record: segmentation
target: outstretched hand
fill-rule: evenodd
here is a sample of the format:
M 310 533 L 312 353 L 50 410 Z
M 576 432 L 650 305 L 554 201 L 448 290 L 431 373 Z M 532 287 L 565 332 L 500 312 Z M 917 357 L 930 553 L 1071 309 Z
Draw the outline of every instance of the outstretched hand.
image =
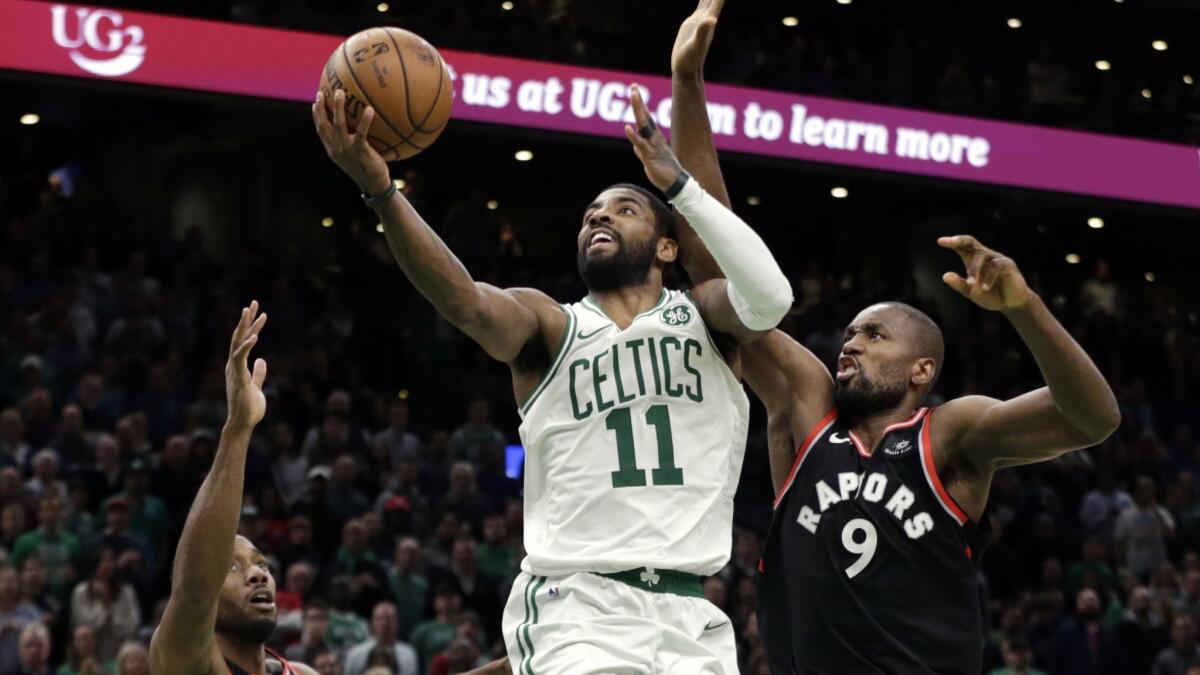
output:
M 632 144 L 636 155 L 643 165 L 648 179 L 660 190 L 666 190 L 673 184 L 683 170 L 677 158 L 653 119 L 642 98 L 640 87 L 634 83 L 631 87 L 631 101 L 637 126 L 636 130 L 631 125 L 625 125 L 625 134 Z
M 673 75 L 698 76 L 702 73 L 705 59 L 712 41 L 714 29 L 725 0 L 699 0 L 697 8 L 680 26 L 671 55 L 671 66 Z
M 354 133 L 348 130 L 345 111 L 345 92 L 339 88 L 333 94 L 331 115 L 324 92 L 318 92 L 312 110 L 315 128 L 328 155 L 358 186 L 361 191 L 369 195 L 379 195 L 389 188 L 390 173 L 385 160 L 368 142 L 369 130 L 375 115 L 374 107 L 366 107 Z
M 953 272 L 946 272 L 942 278 L 946 284 L 979 306 L 989 310 L 1005 311 L 1022 309 L 1028 304 L 1033 293 L 1014 261 L 1010 258 L 984 246 L 970 235 L 940 237 L 936 242 L 941 246 L 955 251 L 961 258 L 967 274 L 966 278 Z
M 258 314 L 259 304 L 253 300 L 249 307 L 243 308 L 239 322 L 232 336 L 229 355 L 225 370 L 228 413 L 228 424 L 242 428 L 251 428 L 261 420 L 265 413 L 266 403 L 262 388 L 267 371 L 267 364 L 261 357 L 255 360 L 252 373 L 248 367 L 248 353 L 257 342 L 259 333 L 266 321 L 267 314 Z

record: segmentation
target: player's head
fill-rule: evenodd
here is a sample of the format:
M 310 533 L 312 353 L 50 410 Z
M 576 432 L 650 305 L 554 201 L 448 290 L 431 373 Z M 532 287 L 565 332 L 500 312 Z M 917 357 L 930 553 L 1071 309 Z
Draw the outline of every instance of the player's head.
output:
M 274 631 L 276 624 L 275 581 L 270 572 L 265 555 L 247 539 L 239 535 L 235 538 L 232 564 L 227 573 L 219 598 L 216 626 L 216 632 L 222 636 L 253 644 L 264 644 Z
M 859 313 L 844 332 L 844 342 L 838 362 L 835 389 L 835 403 L 841 415 L 851 418 L 860 418 L 894 409 L 907 402 L 914 406 L 924 399 L 935 383 L 940 372 L 944 354 L 942 333 L 934 321 L 923 312 L 907 304 L 896 302 L 888 302 L 870 306 Z
M 585 210 L 577 242 L 577 262 L 580 275 L 590 291 L 610 291 L 643 283 L 654 269 L 661 279 L 662 270 L 675 260 L 678 252 L 674 229 L 674 216 L 667 205 L 647 190 L 636 185 L 622 183 L 605 188 Z

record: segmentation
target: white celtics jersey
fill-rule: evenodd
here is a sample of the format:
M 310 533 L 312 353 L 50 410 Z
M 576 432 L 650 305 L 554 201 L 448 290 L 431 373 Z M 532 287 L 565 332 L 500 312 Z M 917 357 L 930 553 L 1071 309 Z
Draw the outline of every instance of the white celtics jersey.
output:
M 706 575 L 715 573 L 729 560 L 734 496 L 744 454 L 748 421 L 748 398 L 712 341 L 690 294 L 664 290 L 660 301 L 621 331 L 590 297 L 564 308 L 568 318 L 563 345 L 539 386 L 522 407 L 520 434 L 525 447 L 525 543 L 528 554 L 521 566 L 527 573 L 548 576 L 590 571 L 605 573 L 648 567 Z

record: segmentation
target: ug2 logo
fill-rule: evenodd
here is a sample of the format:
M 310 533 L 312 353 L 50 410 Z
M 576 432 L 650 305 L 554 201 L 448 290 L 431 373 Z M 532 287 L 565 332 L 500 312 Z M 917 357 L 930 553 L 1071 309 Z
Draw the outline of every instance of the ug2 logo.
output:
M 52 36 L 55 43 L 68 50 L 68 55 L 75 64 L 86 72 L 103 77 L 119 77 L 131 73 L 141 65 L 145 57 L 146 48 L 143 44 L 144 32 L 140 26 L 133 25 L 123 26 L 124 18 L 122 14 L 113 10 L 53 5 L 50 9 L 52 16 Z M 104 54 L 104 58 L 94 58 L 86 55 L 80 50 L 85 47 L 94 54 Z M 68 15 L 74 16 L 73 22 Z
M 692 309 L 686 305 L 678 304 L 663 310 L 660 317 L 663 323 L 669 326 L 683 326 L 690 322 L 692 315 Z

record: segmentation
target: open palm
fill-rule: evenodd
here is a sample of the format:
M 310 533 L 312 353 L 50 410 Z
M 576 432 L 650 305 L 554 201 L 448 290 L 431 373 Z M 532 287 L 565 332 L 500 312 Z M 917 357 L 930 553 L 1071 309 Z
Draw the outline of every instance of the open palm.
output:
M 697 75 L 702 72 L 705 58 L 711 43 L 715 26 L 725 0 L 700 0 L 696 10 L 681 24 L 672 50 L 671 63 L 673 73 L 680 75 Z
M 243 427 L 252 427 L 265 416 L 266 402 L 262 389 L 267 370 L 266 362 L 260 358 L 255 361 L 252 373 L 248 366 L 248 354 L 258 339 L 258 335 L 266 321 L 267 314 L 258 314 L 259 304 L 253 300 L 249 307 L 243 308 L 240 319 L 231 339 L 230 352 L 225 371 L 229 423 Z

